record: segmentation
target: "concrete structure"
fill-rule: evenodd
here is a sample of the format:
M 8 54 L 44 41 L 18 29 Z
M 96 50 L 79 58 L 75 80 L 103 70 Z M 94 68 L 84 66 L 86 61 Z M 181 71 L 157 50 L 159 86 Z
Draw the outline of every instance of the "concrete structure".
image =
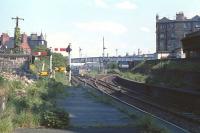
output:
M 196 31 L 198 32 L 194 32 L 186 35 L 186 37 L 182 39 L 183 47 L 184 54 L 185 52 L 186 54 L 186 58 L 200 58 L 200 31 Z
M 182 44 L 181 39 L 185 37 L 186 34 L 199 30 L 200 26 L 200 17 L 197 15 L 190 19 L 187 19 L 182 12 L 176 14 L 176 18 L 175 20 L 171 20 L 165 17 L 164 16 L 161 20 L 157 14 L 156 18 L 156 52 L 158 56 L 158 58 L 164 58 L 171 57 L 180 58 L 184 58 L 184 56 L 182 48 Z

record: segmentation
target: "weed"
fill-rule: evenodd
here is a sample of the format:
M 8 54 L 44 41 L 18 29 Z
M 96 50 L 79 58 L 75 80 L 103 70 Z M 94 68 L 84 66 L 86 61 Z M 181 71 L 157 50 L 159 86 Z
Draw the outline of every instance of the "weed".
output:
M 152 117 L 150 116 L 145 116 L 141 118 L 140 118 L 136 124 L 136 127 L 138 127 L 140 131 L 140 133 L 169 133 L 169 131 L 167 129 L 160 127 L 154 122 Z
M 5 118 L 1 118 L 0 123 L 0 132 L 3 133 L 11 133 L 13 131 L 13 127 L 12 118 L 10 117 L 3 117 Z

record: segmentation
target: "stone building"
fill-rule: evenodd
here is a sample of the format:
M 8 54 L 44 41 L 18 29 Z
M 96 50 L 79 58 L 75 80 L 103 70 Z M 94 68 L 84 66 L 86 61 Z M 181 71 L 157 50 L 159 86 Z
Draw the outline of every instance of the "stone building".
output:
M 180 58 L 184 58 L 184 55 L 182 49 L 182 44 L 181 40 L 186 36 L 186 34 L 194 32 L 199 30 L 200 28 L 200 17 L 197 15 L 190 19 L 187 19 L 182 12 L 176 14 L 176 19 L 172 20 L 168 19 L 169 18 L 164 17 L 160 19 L 158 15 L 156 17 L 156 51 L 158 58 L 164 58 L 171 57 Z
M 35 34 L 30 34 L 32 35 L 28 36 L 28 42 L 32 50 L 33 49 L 37 46 L 42 45 L 44 45 L 46 48 L 47 46 L 47 42 L 44 37 L 42 33 L 38 36 L 36 32 Z

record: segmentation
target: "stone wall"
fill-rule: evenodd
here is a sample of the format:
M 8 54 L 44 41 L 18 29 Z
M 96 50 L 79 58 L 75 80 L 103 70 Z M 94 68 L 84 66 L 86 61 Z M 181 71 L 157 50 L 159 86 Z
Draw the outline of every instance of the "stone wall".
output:
M 0 54 L 0 72 L 14 72 L 22 66 L 27 63 L 29 63 L 30 59 L 30 56 L 1 56 Z

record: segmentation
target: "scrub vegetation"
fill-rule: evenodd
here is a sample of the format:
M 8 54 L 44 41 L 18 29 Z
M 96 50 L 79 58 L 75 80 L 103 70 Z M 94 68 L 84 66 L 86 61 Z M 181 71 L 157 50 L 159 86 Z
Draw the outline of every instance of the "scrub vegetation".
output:
M 40 127 L 59 128 L 63 129 L 68 127 L 69 121 L 68 113 L 66 112 L 62 109 L 56 106 L 56 100 L 62 96 L 66 96 L 65 89 L 67 86 L 62 84 L 62 83 L 57 81 L 54 79 L 40 79 L 30 84 L 26 84 L 25 82 L 17 80 L 11 81 L 6 80 L 1 77 L 0 80 L 1 78 L 0 86 L 3 87 L 1 90 L 5 90 L 4 92 L 4 96 L 6 96 L 7 101 L 6 105 L 6 109 L 0 113 L 0 132 L 3 133 L 8 133 L 12 132 L 15 128 L 31 128 Z
M 165 128 L 163 128 L 159 126 L 155 122 L 151 116 L 145 116 L 141 118 L 137 121 L 136 127 L 139 129 L 139 133 L 170 133 L 170 131 L 169 131 Z
M 192 88 L 199 89 L 200 77 L 199 78 L 200 72 L 200 62 L 197 60 L 169 60 L 165 59 L 167 60 L 154 60 L 144 61 L 136 65 L 132 70 L 124 71 L 120 71 L 115 69 L 109 70 L 109 73 L 114 74 L 116 74 L 124 78 L 126 78 L 137 82 L 151 84 L 149 85 L 154 85 L 158 86 L 176 88 Z

